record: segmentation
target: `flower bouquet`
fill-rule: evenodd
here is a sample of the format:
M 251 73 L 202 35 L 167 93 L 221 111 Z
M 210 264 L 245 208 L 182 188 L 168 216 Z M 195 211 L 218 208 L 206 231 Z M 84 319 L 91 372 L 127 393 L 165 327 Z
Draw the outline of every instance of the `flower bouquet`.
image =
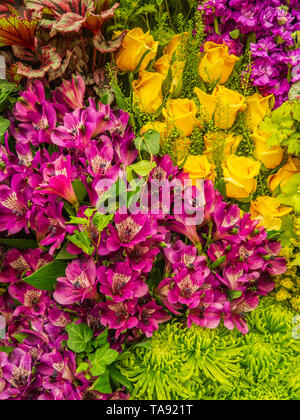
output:
M 0 53 L 3 58 L 3 77 L 0 81 L 0 400 L 111 400 L 300 399 L 299 336 L 300 284 L 300 243 L 299 236 L 300 200 L 299 5 L 293 1 L 162 1 L 54 0 L 5 0 L 0 7 Z

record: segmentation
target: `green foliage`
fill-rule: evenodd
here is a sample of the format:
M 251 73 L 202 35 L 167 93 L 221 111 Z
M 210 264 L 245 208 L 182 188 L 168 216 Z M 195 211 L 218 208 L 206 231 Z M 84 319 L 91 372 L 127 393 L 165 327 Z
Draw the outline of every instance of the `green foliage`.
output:
M 137 346 L 131 350 L 127 357 L 119 362 L 121 373 L 132 382 L 134 389 L 131 395 L 132 399 L 237 399 L 300 399 L 300 341 L 293 338 L 292 333 L 294 312 L 270 298 L 264 298 L 257 309 L 248 315 L 249 333 L 244 337 L 237 331 L 227 331 L 223 326 L 213 331 L 193 325 L 189 330 L 176 321 L 164 326 L 143 346 Z
M 0 113 L 1 113 L 7 109 L 11 109 L 16 102 L 17 102 L 18 90 L 18 89 L 15 83 L 11 83 L 4 79 L 0 79 Z
M 194 94 L 194 87 L 201 87 L 205 92 L 205 88 L 199 74 L 200 49 L 205 37 L 205 27 L 203 21 L 203 13 L 199 11 L 195 13 L 195 18 L 189 21 L 188 24 L 187 29 L 183 27 L 181 19 L 180 30 L 188 32 L 188 43 L 186 53 L 187 61 L 183 77 L 183 87 L 181 93 L 181 98 L 186 98 L 193 99 L 195 95 Z
M 55 285 L 58 277 L 61 277 L 65 275 L 65 270 L 67 266 L 67 262 L 59 260 L 56 260 L 42 267 L 30 276 L 23 278 L 23 281 L 40 290 L 53 291 Z
M 90 328 L 86 325 L 82 323 L 81 324 L 77 324 L 73 323 L 66 326 L 66 330 L 68 333 L 69 338 L 68 339 L 67 344 L 70 349 L 76 353 L 80 353 L 85 351 L 87 348 L 87 346 L 90 341 L 93 337 L 93 332 L 91 328 Z
M 282 204 L 293 207 L 296 214 L 300 214 L 300 187 L 299 189 L 300 183 L 300 173 L 294 175 L 281 187 L 282 193 L 277 196 L 277 200 Z
M 298 156 L 300 155 L 300 101 L 297 100 L 292 102 L 286 102 L 280 107 L 273 111 L 270 117 L 266 117 L 260 125 L 260 128 L 270 134 L 270 136 L 267 141 L 269 147 L 280 145 L 281 146 L 287 148 L 288 153 Z

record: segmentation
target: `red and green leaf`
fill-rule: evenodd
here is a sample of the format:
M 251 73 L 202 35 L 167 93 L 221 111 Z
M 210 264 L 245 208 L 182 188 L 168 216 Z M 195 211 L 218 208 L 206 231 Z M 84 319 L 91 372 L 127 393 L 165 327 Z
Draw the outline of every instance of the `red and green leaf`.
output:
M 119 49 L 126 34 L 126 31 L 123 31 L 118 37 L 112 40 L 108 41 L 105 40 L 101 33 L 96 34 L 93 39 L 93 44 L 94 46 L 99 52 L 104 53 L 111 53 L 116 51 Z
M 14 46 L 32 49 L 34 48 L 34 39 L 38 20 L 31 21 L 26 19 L 14 16 L 9 17 L 0 19 L 0 46 Z
M 14 73 L 17 75 L 29 78 L 43 78 L 50 69 L 54 70 L 58 70 L 61 65 L 61 58 L 56 52 L 55 48 L 49 47 L 43 47 L 42 52 L 41 63 L 38 69 L 34 69 L 30 66 L 20 62 L 15 64 L 14 69 Z

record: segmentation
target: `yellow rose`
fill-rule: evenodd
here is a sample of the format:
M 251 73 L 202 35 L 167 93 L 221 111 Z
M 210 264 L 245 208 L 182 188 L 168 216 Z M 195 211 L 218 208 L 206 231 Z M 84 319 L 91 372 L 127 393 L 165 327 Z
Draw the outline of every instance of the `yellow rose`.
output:
M 214 181 L 216 177 L 215 166 L 210 163 L 206 155 L 202 155 L 192 156 L 190 155 L 187 159 L 183 167 L 184 172 L 188 173 L 190 178 L 192 179 L 194 184 L 197 179 L 208 179 Z
M 170 69 L 171 60 L 169 56 L 168 55 L 164 55 L 161 57 L 155 62 L 154 67 L 157 72 L 161 74 L 165 77 L 168 75 L 169 67 Z
M 194 91 L 198 98 L 200 102 L 200 111 L 201 119 L 206 122 L 208 122 L 212 119 L 217 107 L 218 99 L 214 96 L 207 94 L 203 91 L 197 87 L 195 87 Z
M 242 140 L 242 136 L 236 136 L 231 133 L 227 134 L 221 131 L 216 132 L 207 132 L 204 136 L 204 141 L 206 149 L 204 153 L 210 157 L 213 157 L 214 154 L 222 155 L 226 156 L 231 154 L 235 154 L 239 145 Z
M 146 51 L 149 51 L 147 55 L 144 58 L 140 67 L 140 70 L 144 70 L 148 66 L 149 62 L 155 58 L 157 51 L 158 46 L 158 42 L 155 42 L 150 32 L 144 33 L 141 28 L 134 28 L 127 33 L 118 52 L 117 52 L 115 57 L 117 66 L 120 70 L 125 72 L 130 71 L 134 71 L 137 67 L 139 63 Z
M 254 202 L 251 202 L 250 212 L 253 219 L 260 221 L 260 225 L 264 226 L 268 230 L 281 230 L 281 220 L 280 218 L 290 213 L 293 209 L 289 207 L 284 206 L 279 203 L 276 198 L 271 197 L 267 196 L 262 196 L 257 198 Z
M 256 157 L 264 164 L 266 168 L 271 169 L 278 167 L 281 163 L 284 155 L 284 151 L 280 146 L 276 146 L 269 148 L 266 143 L 269 136 L 269 134 L 257 128 L 256 128 L 253 133 L 252 137 L 254 141 L 255 147 Z
M 226 193 L 227 197 L 239 199 L 247 198 L 251 194 L 255 191 L 257 186 L 257 182 L 254 177 L 258 175 L 260 171 L 261 164 L 253 159 L 241 156 L 241 157 L 234 155 L 229 155 L 223 162 L 222 169 L 223 167 L 224 180 L 226 184 Z
M 156 112 L 163 102 L 162 87 L 163 82 L 165 78 L 159 73 L 155 73 L 144 70 L 139 73 L 138 80 L 133 81 L 132 85 L 133 89 L 133 103 L 138 106 L 141 111 L 143 112 L 152 114 Z
M 229 54 L 228 46 L 225 43 L 221 44 L 217 44 L 213 42 L 209 41 L 204 44 L 204 55 L 199 64 L 199 74 L 202 80 L 206 83 L 217 83 L 222 85 L 226 83 L 231 75 L 234 68 L 235 64 L 239 59 L 237 56 Z
M 187 42 L 188 38 L 188 34 L 189 33 L 186 32 L 179 34 L 173 36 L 167 45 L 164 49 L 164 54 L 169 56 L 171 59 L 176 51 L 176 55 L 178 55 L 177 59 L 181 60 L 183 58 L 179 55 L 185 56 L 186 52 L 185 46 Z
M 214 120 L 217 127 L 221 129 L 228 129 L 232 127 L 235 122 L 237 115 L 238 111 L 245 111 L 246 107 L 245 100 L 244 96 L 238 93 L 237 91 L 231 90 L 219 85 L 218 84 L 211 95 L 217 99 L 216 109 L 214 115 Z
M 196 119 L 197 109 L 196 105 L 193 100 L 185 99 L 172 99 L 167 101 L 167 107 L 162 110 L 163 115 L 167 124 L 170 129 L 176 128 L 181 136 L 186 137 L 190 136 L 197 125 L 199 125 L 199 121 Z
M 285 185 L 288 180 L 294 175 L 300 172 L 300 159 L 296 158 L 289 157 L 288 161 L 276 174 L 272 175 L 268 178 L 268 185 L 269 189 L 273 192 L 278 186 L 282 186 Z
M 246 116 L 246 122 L 247 128 L 251 131 L 255 130 L 265 117 L 270 110 L 270 101 L 275 96 L 271 95 L 264 97 L 256 92 L 255 94 L 247 98 L 246 103 L 247 103 Z

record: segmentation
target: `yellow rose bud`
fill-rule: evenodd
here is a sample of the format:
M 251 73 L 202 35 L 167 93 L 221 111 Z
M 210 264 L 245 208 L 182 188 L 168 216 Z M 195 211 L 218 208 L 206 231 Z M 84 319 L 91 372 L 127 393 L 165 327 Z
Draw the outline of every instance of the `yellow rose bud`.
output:
M 213 42 L 209 41 L 204 44 L 204 55 L 200 62 L 199 67 L 199 74 L 202 80 L 206 83 L 217 83 L 222 85 L 226 83 L 231 75 L 234 68 L 235 64 L 239 59 L 237 56 L 229 54 L 228 46 L 225 43 L 221 44 L 217 44 Z
M 155 42 L 150 32 L 144 33 L 141 28 L 134 28 L 127 33 L 118 52 L 117 52 L 115 57 L 117 66 L 120 70 L 125 72 L 130 71 L 134 71 L 137 67 L 144 54 L 149 50 L 148 54 L 144 58 L 140 67 L 140 70 L 144 70 L 148 66 L 149 62 L 155 58 L 157 51 L 158 46 L 158 42 Z
M 249 131 L 254 131 L 263 120 L 270 110 L 270 101 L 275 96 L 271 95 L 264 97 L 256 92 L 255 94 L 247 98 L 246 103 L 247 103 L 246 116 L 246 125 Z
M 288 161 L 276 174 L 272 175 L 268 178 L 268 185 L 269 189 L 273 192 L 278 186 L 282 186 L 286 184 L 289 179 L 294 175 L 300 172 L 300 159 L 296 158 L 289 157 Z
M 242 140 L 242 136 L 236 136 L 231 133 L 227 134 L 221 131 L 216 132 L 207 132 L 204 136 L 204 141 L 206 149 L 204 153 L 212 159 L 215 154 L 220 155 L 225 157 L 228 155 L 235 154 L 239 145 Z
M 139 78 L 132 83 L 133 91 L 133 103 L 139 107 L 140 111 L 152 114 L 156 112 L 163 102 L 162 85 L 164 78 L 160 73 L 155 73 L 144 70 L 139 73 Z
M 197 125 L 199 125 L 199 121 L 196 119 L 197 109 L 196 105 L 193 100 L 185 99 L 172 99 L 167 102 L 167 107 L 162 110 L 163 115 L 167 124 L 170 129 L 176 128 L 181 136 L 186 137 L 190 136 Z
M 199 108 L 201 118 L 203 121 L 208 122 L 212 119 L 217 107 L 218 99 L 214 96 L 207 94 L 203 91 L 197 87 L 195 87 L 194 91 L 198 98 L 200 102 L 200 110 Z
M 281 230 L 281 220 L 280 218 L 290 213 L 293 209 L 289 207 L 284 206 L 279 203 L 276 198 L 267 196 L 262 196 L 257 198 L 254 202 L 252 200 L 250 209 L 251 217 L 256 220 L 260 220 L 260 225 L 264 226 L 268 230 Z
M 183 167 L 184 172 L 188 173 L 190 178 L 192 179 L 194 184 L 197 179 L 208 179 L 214 181 L 216 177 L 215 166 L 211 163 L 209 161 L 206 155 L 202 155 L 192 156 L 190 155 L 187 159 Z
M 173 36 L 167 45 L 164 49 L 164 54 L 169 56 L 171 59 L 176 51 L 177 58 L 180 60 L 183 58 L 179 56 L 181 55 L 185 55 L 186 54 L 185 47 L 186 44 L 188 39 L 188 34 L 189 33 L 186 32 L 179 34 Z
M 245 111 L 246 107 L 245 100 L 244 96 L 238 93 L 237 91 L 231 90 L 219 85 L 218 84 L 211 95 L 217 99 L 216 109 L 214 115 L 214 120 L 217 127 L 221 129 L 230 129 L 235 122 L 237 115 L 238 111 Z
M 284 152 L 280 146 L 276 146 L 269 148 L 267 144 L 267 139 L 269 138 L 269 134 L 257 128 L 256 128 L 253 133 L 252 137 L 255 144 L 255 151 L 257 159 L 261 161 L 265 166 L 265 167 L 269 169 L 273 169 L 279 166 L 283 160 Z
M 170 66 L 171 60 L 169 56 L 168 55 L 164 55 L 161 57 L 155 62 L 154 67 L 157 72 L 161 74 L 165 77 L 169 74 L 168 73 Z
M 223 167 L 224 180 L 226 184 L 226 193 L 227 197 L 238 199 L 248 198 L 250 194 L 254 193 L 257 187 L 257 182 L 254 177 L 258 175 L 260 171 L 261 164 L 253 159 L 241 156 L 241 157 L 234 155 L 229 155 L 223 162 L 222 169 Z

